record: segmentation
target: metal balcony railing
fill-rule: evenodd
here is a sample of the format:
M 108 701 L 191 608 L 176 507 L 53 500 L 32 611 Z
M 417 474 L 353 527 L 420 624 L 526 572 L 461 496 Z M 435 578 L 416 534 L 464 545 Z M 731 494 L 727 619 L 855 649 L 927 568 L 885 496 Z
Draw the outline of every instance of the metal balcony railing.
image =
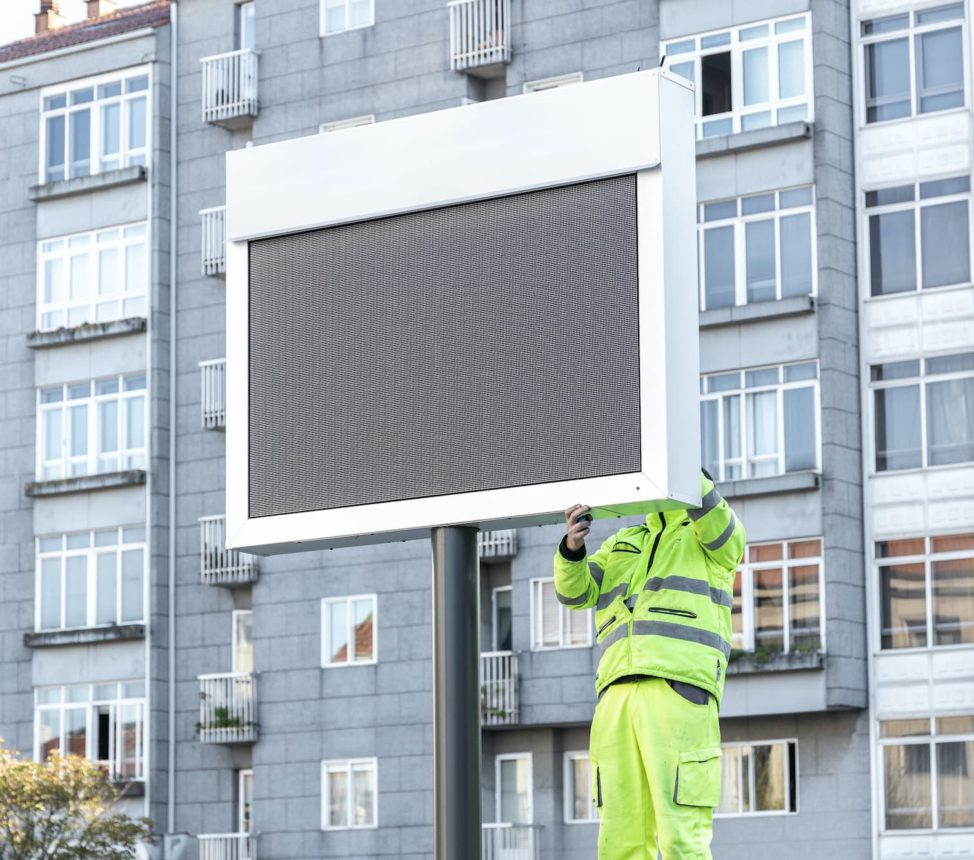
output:
M 480 558 L 497 560 L 514 557 L 517 553 L 517 531 L 515 529 L 481 532 L 478 538 Z
M 202 834 L 198 836 L 199 848 L 199 860 L 257 860 L 256 847 L 256 837 L 247 833 L 228 833 L 226 834 Z
M 232 586 L 248 584 L 256 582 L 258 571 L 258 562 L 256 557 L 250 554 L 226 548 L 226 523 L 225 516 L 200 517 L 201 561 L 201 578 L 203 583 L 209 585 Z
M 511 42 L 510 35 L 511 5 L 510 0 L 452 0 L 448 3 L 450 22 L 451 70 L 460 71 L 472 68 L 511 62 Z
M 219 276 L 225 274 L 225 218 L 226 206 L 219 206 L 200 210 L 199 214 L 201 219 L 201 249 L 202 255 L 201 268 L 203 276 Z
M 481 699 L 481 722 L 482 726 L 513 725 L 517 723 L 519 714 L 518 687 L 519 680 L 517 653 L 505 651 L 481 653 L 480 667 Z
M 226 381 L 226 358 L 220 358 L 199 363 L 201 374 L 201 420 L 203 429 L 221 429 L 225 427 Z
M 197 676 L 200 683 L 200 718 L 197 726 L 202 743 L 251 743 L 257 741 L 258 727 L 256 719 L 256 677 L 249 673 L 223 673 Z
M 503 823 L 484 823 L 482 827 L 482 860 L 540 860 L 540 825 L 522 825 Z
M 258 114 L 258 54 L 254 50 L 244 49 L 201 59 L 202 73 L 202 116 L 204 122 L 216 124 L 228 128 L 238 128 L 248 124 Z

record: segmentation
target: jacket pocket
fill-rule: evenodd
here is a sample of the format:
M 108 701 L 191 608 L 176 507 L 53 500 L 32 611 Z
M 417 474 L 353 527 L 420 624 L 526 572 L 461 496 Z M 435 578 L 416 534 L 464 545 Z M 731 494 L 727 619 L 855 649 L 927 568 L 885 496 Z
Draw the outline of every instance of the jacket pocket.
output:
M 698 618 L 697 613 L 688 610 L 676 609 L 661 607 L 649 607 L 647 611 L 655 613 L 665 614 L 694 619 Z
M 592 796 L 593 802 L 598 809 L 601 809 L 603 805 L 601 777 L 599 765 L 592 761 Z
M 617 541 L 613 546 L 611 552 L 623 552 L 636 554 L 640 554 L 641 550 L 633 544 L 626 541 Z
M 716 807 L 720 804 L 721 788 L 721 769 L 720 760 L 721 752 L 719 747 L 711 747 L 680 753 L 674 792 L 674 801 L 679 805 L 699 807 Z
M 618 617 L 614 616 L 609 619 L 600 626 L 597 631 L 597 637 L 601 636 L 604 631 L 609 627 L 616 622 L 617 618 Z

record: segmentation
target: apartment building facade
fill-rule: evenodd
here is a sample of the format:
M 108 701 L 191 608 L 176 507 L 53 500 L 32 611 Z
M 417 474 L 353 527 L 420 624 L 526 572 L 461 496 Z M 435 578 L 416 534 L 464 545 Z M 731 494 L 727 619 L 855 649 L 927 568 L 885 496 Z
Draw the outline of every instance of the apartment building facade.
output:
M 233 148 L 364 125 L 663 65 L 696 83 L 702 434 L 705 464 L 748 528 L 749 544 L 735 592 L 735 648 L 723 704 L 724 792 L 715 827 L 715 856 L 746 859 L 779 845 L 796 857 L 951 857 L 974 841 L 973 391 L 970 232 L 971 86 L 968 4 L 762 0 L 737 4 L 692 0 L 184 0 L 113 12 L 96 4 L 100 19 L 0 50 L 0 115 L 13 136 L 1 191 L 5 426 L 4 535 L 0 736 L 38 757 L 55 747 L 103 760 L 128 787 L 130 809 L 153 816 L 158 832 L 188 833 L 187 858 L 426 857 L 432 852 L 430 557 L 426 542 L 256 558 L 224 550 L 224 154 Z M 536 528 L 481 536 L 483 856 L 511 860 L 594 856 L 597 832 L 587 752 L 598 648 L 590 614 L 561 607 L 549 579 L 559 528 Z M 596 522 L 591 542 L 601 541 L 624 522 Z M 104 26 L 128 18 L 124 36 Z M 92 37 L 63 46 L 71 31 Z

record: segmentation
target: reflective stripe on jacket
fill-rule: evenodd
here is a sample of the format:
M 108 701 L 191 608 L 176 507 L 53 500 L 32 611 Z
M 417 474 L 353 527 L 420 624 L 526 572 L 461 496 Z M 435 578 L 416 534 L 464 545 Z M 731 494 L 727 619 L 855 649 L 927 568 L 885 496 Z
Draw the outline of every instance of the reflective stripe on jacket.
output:
M 622 529 L 605 541 L 594 555 L 572 554 L 563 541 L 554 558 L 554 585 L 559 601 L 573 609 L 596 608 L 595 627 L 601 653 L 596 676 L 596 693 L 621 676 L 636 674 L 653 675 L 693 684 L 711 692 L 720 703 L 731 644 L 731 612 L 735 574 L 742 557 L 746 539 L 743 527 L 708 475 L 702 474 L 701 508 L 647 514 L 645 525 Z

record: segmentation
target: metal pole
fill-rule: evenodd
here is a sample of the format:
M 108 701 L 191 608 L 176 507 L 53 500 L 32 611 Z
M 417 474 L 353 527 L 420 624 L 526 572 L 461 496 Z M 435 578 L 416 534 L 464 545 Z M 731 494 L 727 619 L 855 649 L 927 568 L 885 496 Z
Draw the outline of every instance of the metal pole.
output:
M 451 526 L 432 529 L 433 579 L 433 752 L 434 860 L 479 860 L 481 855 L 480 780 L 481 749 L 479 655 L 479 560 L 476 528 Z

